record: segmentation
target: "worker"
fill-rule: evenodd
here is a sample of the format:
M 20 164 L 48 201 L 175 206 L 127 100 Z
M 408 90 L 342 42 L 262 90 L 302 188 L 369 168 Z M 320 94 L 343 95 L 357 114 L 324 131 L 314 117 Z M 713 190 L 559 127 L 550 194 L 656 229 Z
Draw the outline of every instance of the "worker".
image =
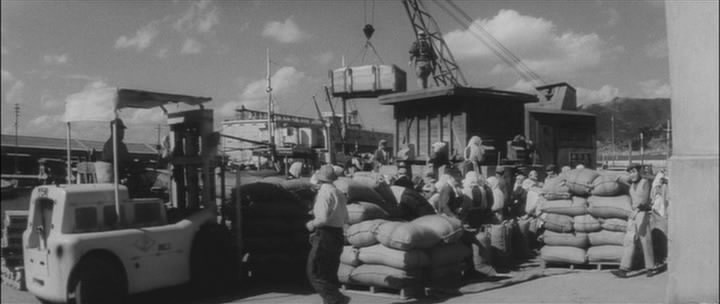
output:
M 483 161 L 485 152 L 482 143 L 482 139 L 477 136 L 472 136 L 469 141 L 464 151 L 464 157 L 466 164 L 468 163 L 470 164 L 465 166 L 465 171 L 471 167 L 474 172 L 480 173 L 480 169 L 479 164 Z M 468 172 L 463 172 L 464 175 Z
M 612 271 L 615 276 L 621 278 L 627 278 L 630 270 L 634 253 L 637 249 L 635 242 L 639 238 L 642 249 L 646 272 L 647 277 L 651 277 L 659 273 L 659 269 L 655 263 L 652 240 L 652 236 L 649 225 L 652 203 L 650 199 L 651 182 L 641 176 L 642 165 L 631 163 L 627 169 L 629 176 L 630 187 L 629 192 L 633 210 L 632 214 L 628 220 L 627 229 L 624 240 L 624 248 L 619 269 Z
M 379 170 L 379 167 L 388 164 L 390 160 L 389 159 L 389 155 L 387 151 L 387 140 L 383 139 L 378 142 L 378 147 L 375 152 L 373 157 L 374 169 Z
M 95 163 L 97 180 L 98 183 L 114 183 L 114 175 L 113 166 L 114 162 L 113 137 L 111 132 L 110 138 L 104 143 L 101 160 Z M 123 140 L 126 127 L 121 119 L 116 119 L 111 122 L 111 130 L 114 123 L 116 127 L 116 139 L 118 162 L 118 172 L 120 180 L 124 176 L 125 176 L 128 164 L 130 160 L 128 149 L 122 141 Z
M 548 164 L 545 169 L 546 175 L 545 181 L 543 184 L 552 179 L 558 176 L 557 171 L 557 167 L 553 164 Z
M 491 177 L 486 180 L 491 189 L 493 193 L 493 205 L 491 206 L 492 218 L 492 224 L 500 224 L 504 219 L 505 196 L 504 192 L 500 189 L 499 184 L 500 178 L 496 177 Z
M 507 205 L 510 195 L 510 188 L 508 185 L 508 180 L 505 179 L 505 168 L 502 166 L 498 166 L 496 169 L 496 176 L 498 185 L 498 189 L 502 192 L 504 196 L 503 196 L 506 200 L 500 203 L 504 204 L 502 205 Z
M 303 162 L 299 161 L 294 161 L 291 165 L 288 170 L 288 174 L 287 179 L 297 179 L 301 177 L 303 168 Z
M 431 42 L 428 36 L 424 31 L 420 30 L 418 33 L 418 40 L 413 43 L 410 49 L 410 60 L 409 65 L 414 65 L 416 73 L 418 87 L 425 89 L 428 87 L 428 78 L 432 73 L 434 69 L 433 64 L 437 57 L 435 53 Z
M 320 185 L 313 208 L 314 218 L 306 223 L 306 227 L 311 233 L 310 238 L 311 248 L 307 262 L 307 275 L 311 284 L 321 297 L 324 303 L 333 304 L 349 304 L 350 298 L 339 292 L 340 285 L 337 275 L 340 261 L 340 257 L 344 243 L 343 226 L 348 223 L 347 200 L 346 196 L 332 184 L 337 178 L 332 165 L 324 165 L 315 174 L 312 179 Z
M 441 214 L 459 219 L 462 221 L 464 220 L 470 205 L 465 203 L 462 192 L 462 189 L 459 189 L 459 181 L 452 175 L 447 173 L 440 176 L 439 180 L 436 184 L 436 188 L 439 194 L 437 205 L 438 205 L 437 210 L 438 214 Z
M 410 189 L 414 189 L 415 185 L 408 175 L 409 175 L 407 168 L 403 167 L 402 167 L 398 169 L 397 174 L 393 183 L 393 185 L 398 186 L 404 187 Z

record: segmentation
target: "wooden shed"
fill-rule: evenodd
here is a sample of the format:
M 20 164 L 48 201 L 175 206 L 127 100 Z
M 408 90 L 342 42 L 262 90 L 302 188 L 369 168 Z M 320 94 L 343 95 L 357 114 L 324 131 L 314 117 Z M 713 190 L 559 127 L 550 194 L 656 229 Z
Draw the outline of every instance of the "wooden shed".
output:
M 484 145 L 494 147 L 495 151 L 487 151 L 485 163 L 494 164 L 498 161 L 498 153 L 505 155 L 505 143 L 516 135 L 525 133 L 525 104 L 538 102 L 538 98 L 534 95 L 490 89 L 462 87 L 436 87 L 426 89 L 380 96 L 380 104 L 393 106 L 395 123 L 395 139 L 394 147 L 401 149 L 409 145 L 414 147 L 415 160 L 426 161 L 431 153 L 431 144 L 441 141 L 448 142 L 450 149 L 450 155 L 462 155 L 463 150 L 471 136 L 481 136 Z

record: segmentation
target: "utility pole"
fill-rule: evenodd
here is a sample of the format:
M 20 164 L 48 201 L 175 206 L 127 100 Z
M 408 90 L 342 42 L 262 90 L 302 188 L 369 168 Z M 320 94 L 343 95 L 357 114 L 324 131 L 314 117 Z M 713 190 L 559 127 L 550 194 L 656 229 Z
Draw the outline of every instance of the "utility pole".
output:
M 644 146 L 643 148 L 644 142 L 644 136 L 642 130 L 640 133 L 640 149 L 641 165 L 644 165 Z
M 15 113 L 15 125 L 14 123 L 15 131 L 15 142 L 14 171 L 15 174 L 19 174 L 18 165 L 19 144 L 18 143 L 18 126 L 20 110 L 20 107 L 18 103 L 15 103 L 14 107 Z
M 157 132 L 157 146 L 160 147 L 161 147 L 161 124 L 158 124 L 156 128 Z
M 269 145 L 270 159 L 273 167 L 275 163 L 275 146 L 274 137 L 273 114 L 273 106 L 271 81 L 270 68 L 270 51 L 268 47 L 266 50 L 266 54 L 267 62 L 266 60 L 267 74 L 267 86 L 266 91 L 268 95 L 268 114 L 267 120 L 269 136 Z

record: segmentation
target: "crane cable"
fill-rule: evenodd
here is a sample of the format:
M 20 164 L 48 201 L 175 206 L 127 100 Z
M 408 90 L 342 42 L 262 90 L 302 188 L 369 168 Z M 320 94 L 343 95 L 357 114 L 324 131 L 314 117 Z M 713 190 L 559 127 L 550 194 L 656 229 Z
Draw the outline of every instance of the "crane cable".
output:
M 491 51 L 508 65 L 513 68 L 519 73 L 521 77 L 528 81 L 535 83 L 536 85 L 545 83 L 545 81 L 537 74 L 533 71 L 520 59 L 509 50 L 485 29 L 481 25 L 474 23 L 471 17 L 450 0 L 446 0 L 447 3 L 461 15 L 466 20 L 462 20 L 437 0 L 435 0 L 436 4 L 455 20 L 462 26 L 466 26 L 475 37 L 481 40 Z M 477 33 L 472 29 L 479 30 L 484 36 Z
M 361 64 L 365 62 L 365 58 L 369 49 L 371 49 L 381 64 L 385 64 L 382 58 L 377 51 L 375 47 L 370 40 L 375 31 L 373 26 L 374 20 L 375 1 L 372 0 L 372 6 L 370 14 L 371 21 L 368 24 L 367 0 L 363 0 L 364 13 L 364 17 L 365 25 L 363 28 L 363 32 L 366 38 L 366 40 L 363 46 L 361 51 L 353 59 L 350 63 L 351 66 L 357 59 L 362 54 Z

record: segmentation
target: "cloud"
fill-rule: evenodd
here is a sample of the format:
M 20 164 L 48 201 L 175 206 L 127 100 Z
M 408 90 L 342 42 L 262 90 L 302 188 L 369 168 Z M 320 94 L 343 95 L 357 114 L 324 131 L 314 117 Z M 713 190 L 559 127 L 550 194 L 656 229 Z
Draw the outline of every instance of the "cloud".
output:
M 238 100 L 226 102 L 218 112 L 225 116 L 233 116 L 237 107 L 244 105 L 249 108 L 258 109 L 262 109 L 266 108 L 267 96 L 266 90 L 267 84 L 265 79 L 260 79 L 247 84 L 240 95 Z M 281 96 L 288 92 L 292 92 L 294 87 L 298 85 L 302 82 L 307 79 L 306 74 L 290 66 L 284 66 L 276 71 L 271 77 L 271 81 L 273 90 L 272 92 L 274 96 Z
M 8 71 L 3 69 L 0 73 L 1 73 L 1 82 L 4 83 L 13 81 L 15 79 L 13 75 Z
M 211 1 L 207 0 L 200 0 L 202 1 L 193 2 L 186 12 L 173 24 L 173 28 L 180 32 L 187 33 L 191 32 L 202 33 L 208 33 L 219 23 L 218 10 L 216 6 L 212 5 Z
M 63 104 L 61 101 L 47 94 L 43 94 L 40 99 L 40 102 L 43 109 L 54 109 L 61 108 Z
M 604 85 L 599 89 L 595 90 L 583 88 L 578 87 L 576 92 L 577 94 L 577 101 L 578 105 L 579 105 L 608 102 L 612 100 L 619 95 L 619 89 L 613 86 L 609 85 Z
M 53 129 L 57 128 L 57 125 L 62 122 L 62 115 L 57 115 L 43 114 L 29 121 L 29 125 L 35 128 L 42 127 L 49 129 Z
M 102 77 L 83 74 L 68 74 L 61 76 L 62 78 L 76 80 L 82 80 L 90 83 L 97 82 L 103 82 Z
M 479 19 L 474 21 L 470 29 L 455 30 L 445 34 L 445 39 L 455 56 L 459 59 L 483 60 L 487 62 L 496 62 L 497 58 L 492 51 L 477 36 L 481 31 L 477 30 L 477 26 L 481 26 L 508 49 L 521 59 L 526 65 L 539 74 L 560 76 L 569 73 L 598 66 L 610 55 L 623 50 L 623 47 L 612 47 L 595 33 L 586 34 L 569 31 L 560 32 L 551 21 L 536 17 L 521 15 L 515 10 L 499 10 L 497 15 L 490 19 Z M 506 71 L 511 68 L 503 64 L 495 66 L 494 71 L 497 73 Z
M 656 58 L 661 59 L 668 57 L 668 43 L 666 37 L 653 42 L 645 46 L 645 51 L 646 55 L 652 58 Z
M 23 81 L 19 80 L 18 79 L 13 85 L 8 92 L 6 98 L 7 103 L 14 104 L 16 103 L 21 104 L 23 103 L 23 97 L 25 85 Z
M 154 21 L 143 27 L 136 32 L 135 36 L 129 38 L 126 36 L 122 36 L 117 39 L 115 43 L 115 48 L 130 48 L 134 47 L 138 52 L 142 51 L 150 46 L 154 39 L 158 36 L 159 32 L 158 27 L 158 21 Z
M 196 54 L 201 52 L 203 48 L 202 44 L 196 40 L 191 38 L 187 38 L 183 44 L 181 51 L 182 54 Z
M 655 79 L 651 80 L 643 81 L 638 83 L 644 95 L 643 97 L 652 98 L 669 98 L 671 95 L 671 88 L 669 84 L 661 82 L 658 80 Z
M 272 38 L 282 43 L 292 43 L 297 42 L 309 36 L 308 34 L 299 29 L 298 25 L 294 21 L 291 16 L 283 22 L 276 21 L 268 22 L 265 26 L 262 33 L 262 36 Z
M 606 25 L 609 27 L 613 27 L 617 25 L 619 23 L 620 19 L 620 15 L 616 8 L 609 8 L 608 11 L 607 10 L 609 16 Z
M 43 59 L 46 64 L 64 64 L 68 62 L 68 58 L 67 54 L 57 55 L 54 54 L 44 55 Z
M 510 91 L 520 92 L 534 94 L 536 93 L 535 85 L 532 82 L 524 80 L 518 80 L 516 83 L 511 86 L 506 88 L 505 90 Z

